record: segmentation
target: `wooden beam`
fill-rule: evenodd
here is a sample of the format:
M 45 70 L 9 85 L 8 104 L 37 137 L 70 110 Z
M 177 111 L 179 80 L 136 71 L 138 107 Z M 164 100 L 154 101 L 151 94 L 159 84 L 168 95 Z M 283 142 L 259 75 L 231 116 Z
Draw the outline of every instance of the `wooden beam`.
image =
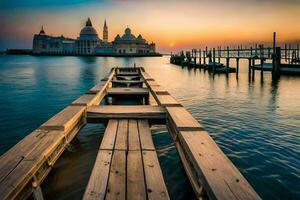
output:
M 156 97 L 153 97 L 157 100 L 158 104 L 158 105 L 162 106 L 171 107 L 181 107 L 182 105 L 176 101 L 177 100 L 170 95 L 156 95 Z
M 130 200 L 145 200 L 147 199 L 147 195 L 145 186 L 144 173 L 143 166 L 143 162 L 142 158 L 141 151 L 128 151 L 127 158 L 127 199 Z
M 261 199 L 238 170 L 232 163 L 225 155 L 209 135 L 204 131 L 180 131 L 179 137 L 182 147 L 187 154 L 190 161 L 192 161 L 194 169 L 195 169 L 197 174 L 200 178 L 203 185 L 208 195 L 211 199 L 238 200 L 242 199 L 245 200 L 249 199 L 250 200 Z
M 156 106 L 143 105 L 135 106 L 123 106 L 110 105 L 106 106 L 92 106 L 87 109 L 87 122 L 93 122 L 95 123 L 103 121 L 103 119 L 120 119 L 124 118 L 131 119 L 155 119 L 164 120 L 166 117 L 166 113 L 164 108 Z
M 140 97 L 149 96 L 149 90 L 146 88 L 137 88 L 139 87 L 131 88 L 126 88 L 123 87 L 119 88 L 111 88 L 107 90 L 107 95 L 109 96 L 118 97 L 127 96 L 131 96 Z
M 104 200 L 106 193 L 107 186 L 112 157 L 112 153 L 114 153 L 110 150 L 99 150 L 89 181 L 83 197 L 84 200 Z
M 104 134 L 100 147 L 101 150 L 113 150 L 115 145 L 116 136 L 118 128 L 118 120 L 112 120 L 114 119 L 110 120 L 109 121 L 105 130 Z
M 86 107 L 84 106 L 76 106 L 72 105 L 74 106 L 69 106 L 64 109 L 54 116 L 49 120 L 43 124 L 42 125 L 40 128 L 42 129 L 49 130 L 57 130 L 68 131 L 74 127 L 81 119 L 84 113 Z
M 171 124 L 176 127 L 174 128 L 179 131 L 194 130 L 203 130 L 203 128 L 201 124 L 183 107 L 167 107 L 166 109 L 168 113 L 168 119 L 173 123 Z
M 154 151 L 142 151 L 144 166 L 145 177 L 147 190 L 148 199 L 151 200 L 170 199 L 168 193 L 167 188 L 165 184 L 162 172 L 159 163 L 156 152 Z
M 114 200 L 117 199 L 126 199 L 126 151 L 123 151 L 115 150 L 113 154 L 112 162 L 109 175 L 108 185 L 107 189 L 106 198 L 104 198 L 108 200 L 112 199 Z

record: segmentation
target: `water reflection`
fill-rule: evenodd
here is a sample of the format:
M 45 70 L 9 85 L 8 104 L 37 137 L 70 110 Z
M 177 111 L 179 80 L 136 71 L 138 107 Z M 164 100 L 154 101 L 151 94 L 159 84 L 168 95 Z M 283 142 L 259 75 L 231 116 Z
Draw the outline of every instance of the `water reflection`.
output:
M 280 80 L 276 82 L 272 81 L 270 72 L 265 72 L 262 83 L 258 70 L 254 80 L 248 78 L 248 65 L 247 61 L 240 62 L 239 78 L 237 80 L 235 74 L 213 76 L 204 70 L 183 68 L 179 66 L 168 64 L 168 57 L 156 58 L 96 58 L 58 57 L 0 56 L 0 111 L 0 153 L 4 152 L 54 114 L 63 108 L 94 85 L 114 66 L 131 66 L 135 63 L 139 66 L 144 66 L 150 74 L 196 117 L 253 186 L 264 199 L 297 199 L 300 195 L 300 159 L 300 86 L 300 78 L 282 76 Z M 70 150 L 65 152 L 71 157 L 55 168 L 63 168 L 70 165 L 69 173 L 79 185 L 75 189 L 71 187 L 66 193 L 65 199 L 80 198 L 73 190 L 83 191 L 86 183 L 89 171 L 93 164 L 94 154 L 103 134 L 100 127 L 87 127 L 87 130 L 80 133 L 78 139 Z M 170 180 L 183 181 L 183 175 L 176 171 L 179 160 L 174 154 L 174 148 L 163 144 L 168 140 L 163 130 L 154 130 L 153 134 L 156 144 L 162 149 L 159 153 L 161 162 L 168 162 L 165 164 L 176 172 L 171 174 Z M 57 189 L 70 185 L 63 173 L 52 177 L 52 183 L 57 183 Z M 51 198 L 59 198 L 55 194 L 49 194 Z M 85 158 L 87 162 L 82 162 Z M 163 161 L 166 158 L 170 160 Z

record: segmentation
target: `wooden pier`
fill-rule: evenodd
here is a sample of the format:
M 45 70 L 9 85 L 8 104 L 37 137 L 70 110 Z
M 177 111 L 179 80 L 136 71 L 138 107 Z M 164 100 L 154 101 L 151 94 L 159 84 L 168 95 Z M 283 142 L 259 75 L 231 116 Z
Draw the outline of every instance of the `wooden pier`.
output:
M 31 196 L 35 199 L 43 199 L 41 184 L 68 145 L 86 123 L 106 123 L 106 128 L 89 181 L 82 199 L 149 199 L 154 200 L 170 198 L 151 135 L 151 125 L 160 124 L 166 125 L 176 147 L 186 173 L 197 199 L 251 200 L 260 199 L 258 195 L 239 171 L 227 157 L 196 119 L 142 68 L 113 68 L 109 75 L 67 107 L 43 124 L 0 157 L 0 199 L 26 199 Z M 111 105 L 110 98 L 114 99 L 135 98 L 142 98 L 141 105 Z M 155 102 L 149 105 L 149 98 L 153 98 Z M 104 100 L 106 104 L 98 105 Z
M 292 48 L 292 45 L 285 44 L 283 48 L 276 45 L 276 32 L 273 35 L 273 47 L 265 47 L 263 44 L 252 47 L 247 47 L 240 45 L 231 49 L 229 46 L 222 48 L 220 45 L 216 48 L 210 48 L 206 47 L 204 50 L 200 49 L 192 49 L 191 51 L 181 52 L 177 54 L 171 54 L 170 63 L 183 66 L 186 66 L 190 68 L 200 68 L 216 73 L 235 73 L 238 78 L 240 60 L 245 59 L 249 61 L 249 77 L 254 78 L 255 70 L 260 70 L 262 77 L 264 71 L 271 71 L 274 79 L 278 79 L 281 74 L 296 75 L 300 75 L 300 45 L 298 44 Z M 230 63 L 232 60 L 236 63 L 233 67 Z M 225 59 L 225 64 L 221 63 L 221 59 Z

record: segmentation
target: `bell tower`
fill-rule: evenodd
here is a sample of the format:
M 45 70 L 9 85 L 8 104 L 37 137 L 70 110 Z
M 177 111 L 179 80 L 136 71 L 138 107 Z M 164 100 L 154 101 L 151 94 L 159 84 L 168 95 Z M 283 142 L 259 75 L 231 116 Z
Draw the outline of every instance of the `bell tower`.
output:
M 103 40 L 104 42 L 108 42 L 108 28 L 106 22 L 106 20 L 105 20 L 103 28 Z

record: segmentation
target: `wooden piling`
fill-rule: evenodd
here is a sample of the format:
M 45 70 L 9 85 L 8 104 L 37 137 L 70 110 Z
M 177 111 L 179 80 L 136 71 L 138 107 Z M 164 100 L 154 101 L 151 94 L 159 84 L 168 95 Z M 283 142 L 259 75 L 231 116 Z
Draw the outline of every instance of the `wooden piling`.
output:
M 215 57 L 215 48 L 213 48 L 213 74 L 215 74 L 215 60 L 216 62 Z
M 274 58 L 273 63 L 274 61 L 272 72 L 272 79 L 275 80 L 279 79 L 281 74 L 280 66 L 281 64 L 281 49 L 280 47 L 276 47 L 275 55 Z
M 260 62 L 261 66 L 261 77 L 263 77 L 263 72 L 264 58 L 264 54 L 263 43 L 260 47 L 260 60 L 261 64 Z
M 248 76 L 250 80 L 251 74 L 251 58 L 248 58 Z
M 255 58 L 253 58 L 252 61 L 252 80 L 256 79 L 255 78 Z
M 201 68 L 202 63 L 201 62 L 201 49 L 199 49 L 199 67 Z

